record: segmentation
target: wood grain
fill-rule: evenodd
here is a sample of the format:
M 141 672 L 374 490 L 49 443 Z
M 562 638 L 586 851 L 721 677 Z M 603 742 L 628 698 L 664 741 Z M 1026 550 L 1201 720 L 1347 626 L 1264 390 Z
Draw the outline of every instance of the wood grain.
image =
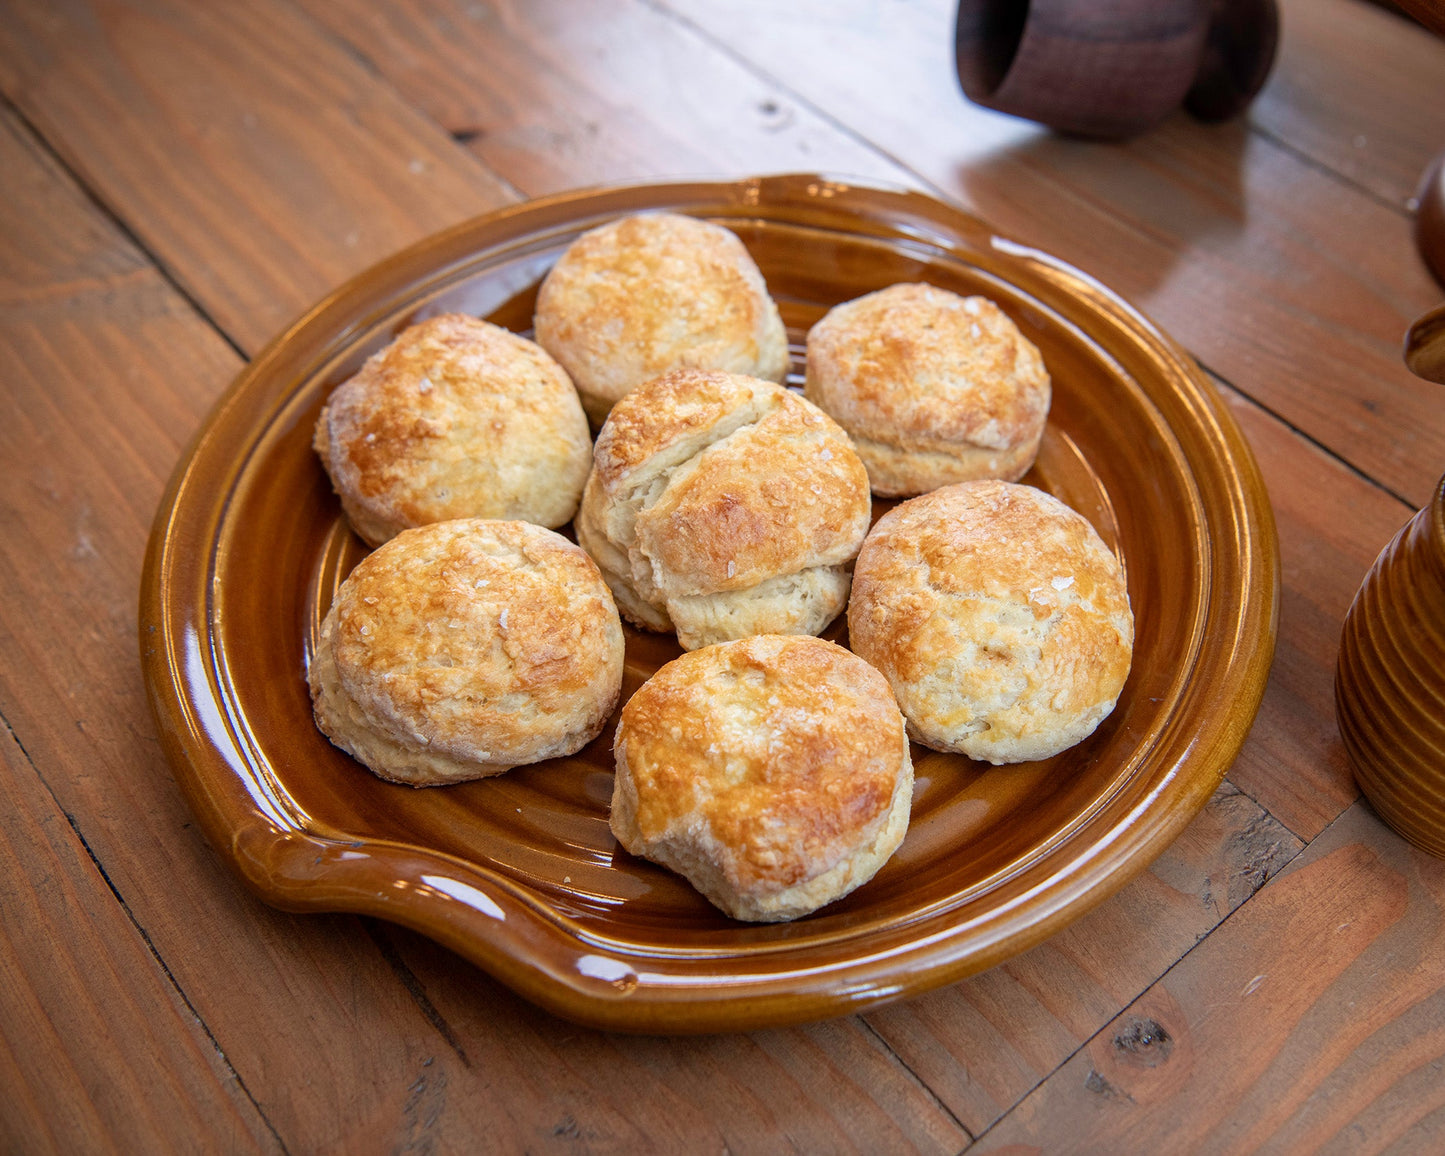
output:
M 0 778 L 6 803 L 0 815 L 0 1029 L 0 1150 L 25 1153 L 100 1151 L 184 1150 L 201 1134 L 211 1137 L 218 1151 L 279 1152 L 279 1143 L 110 891 L 63 814 L 8 731 L 0 730 Z
M 661 1152 L 801 1150 L 848 1152 L 959 1152 L 971 1138 L 931 1094 L 856 1016 L 793 1029 L 693 1038 L 619 1036 L 585 1029 L 544 1015 L 432 942 L 397 928 L 383 930 L 409 969 L 426 978 L 426 992 L 476 1070 L 507 1084 L 506 1101 L 497 1107 L 498 1150 Z
M 1410 509 L 1291 427 L 1415 502 L 1440 475 L 1445 397 L 1398 367 L 1399 325 L 1439 302 L 1415 261 L 1401 204 L 1419 149 L 1441 147 L 1441 43 L 1350 0 L 1285 0 L 1284 56 L 1251 122 L 1210 130 L 1179 117 L 1130 147 L 1086 146 L 962 104 L 946 62 L 948 3 L 607 1 L 592 6 L 305 0 L 236 5 L 71 0 L 5 6 L 0 25 L 0 87 L 84 184 L 78 189 L 12 116 L 0 114 L 0 682 L 0 763 L 10 805 L 0 822 L 0 1148 L 32 1150 L 698 1150 L 958 1151 L 979 1131 L 983 1150 L 1437 1150 L 1445 1146 L 1443 867 L 1404 848 L 1355 797 L 1334 729 L 1330 684 L 1341 617 L 1356 582 Z M 1005 966 L 912 1003 L 804 1029 L 690 1040 L 612 1038 L 553 1021 L 432 942 L 367 920 L 280 915 L 246 896 L 197 836 L 155 742 L 134 661 L 135 586 L 152 509 L 179 449 L 249 351 L 337 281 L 408 241 L 515 195 L 596 181 L 804 167 L 892 175 L 912 168 L 1001 227 L 1078 263 L 1138 301 L 1242 392 L 1225 394 L 1260 456 L 1279 522 L 1284 568 L 1280 645 L 1264 707 L 1225 789 L 1151 869 L 1084 920 Z
M 113 887 L 118 902 L 124 902 L 161 962 L 286 1147 L 311 1151 L 338 1137 L 379 1143 L 405 1120 L 405 1105 L 434 1034 L 390 969 L 350 921 L 287 919 L 251 900 L 197 835 L 155 739 L 135 657 L 135 610 L 141 557 L 154 504 L 184 438 L 240 363 L 236 355 L 13 123 L 7 119 L 0 140 L 0 233 L 9 239 L 0 339 L 8 386 L 0 397 L 0 508 L 4 517 L 0 557 L 0 712 Z M 98 975 L 124 965 L 104 944 L 87 966 Z M 225 1121 L 198 1136 L 220 1142 Z
M 1300 850 L 1302 844 L 1238 790 L 1226 783 L 1176 842 L 1137 879 L 1089 915 L 1032 950 L 985 973 L 916 1000 L 868 1015 L 868 1022 L 974 1134 L 984 1131 L 1149 985 L 1166 968 L 1245 901 Z
M 1290 867 L 1137 1000 L 975 1146 L 973 1152 L 1217 1151 L 1435 1152 L 1445 1140 L 1445 879 L 1445 862 L 1408 847 L 1359 802 L 1314 842 Z
M 809 0 L 779 8 L 763 0 L 737 0 L 723 9 L 699 0 L 666 0 L 668 7 L 868 140 L 886 141 L 889 153 L 1007 234 L 1056 254 L 1104 281 L 1161 323 L 1210 369 L 1358 467 L 1417 504 L 1426 500 L 1445 458 L 1445 387 L 1418 388 L 1400 362 L 1399 346 L 1410 321 L 1438 301 L 1438 291 L 1414 254 L 1408 216 L 1238 122 L 1210 127 L 1180 114 L 1128 145 L 1106 145 L 1063 138 L 970 105 L 958 94 L 948 55 L 951 4 Z M 1440 43 L 1438 73 L 1445 76 L 1445 43 Z
M 437 949 L 421 975 L 359 920 L 341 917 L 298 918 L 271 911 L 245 895 L 198 836 L 152 735 L 134 655 L 136 584 L 151 511 L 180 443 L 238 365 L 236 356 L 16 127 L 9 121 L 0 158 L 0 235 L 24 243 L 7 257 L 0 335 L 9 388 L 0 402 L 0 457 L 7 462 L 0 498 L 6 532 L 0 545 L 0 708 L 186 997 L 284 1145 L 292 1151 L 467 1147 L 485 1135 L 505 1150 L 575 1151 L 581 1136 L 635 1151 L 660 1128 L 699 1139 L 763 1137 L 756 1119 L 734 1113 L 730 1096 L 743 1090 L 756 1101 L 776 1093 L 780 1125 L 799 1137 L 828 1134 L 841 1146 L 955 1152 L 968 1137 L 863 1025 L 774 1035 L 752 1050 L 723 1041 L 599 1042 L 600 1071 L 576 1073 L 572 1029 L 537 1012 L 455 957 Z M 458 1027 L 450 1026 L 426 992 L 447 985 L 464 996 Z M 46 1127 L 47 1108 L 34 1099 L 16 1129 Z M 658 1108 L 659 1076 L 686 1088 Z M 530 1063 L 520 1061 L 512 1043 L 529 1040 Z M 841 1097 L 855 1106 L 841 1117 L 833 1102 Z
M 238 4 L 188 4 L 173 0 L 73 0 L 63 11 L 44 5 L 18 5 L 0 25 L 0 87 L 74 169 L 232 340 L 253 351 L 336 284 L 415 239 L 515 199 L 515 192 L 374 78 L 351 55 L 284 0 Z
M 363 56 L 408 98 L 516 186 L 533 195 L 598 183 L 706 175 L 710 178 L 796 171 L 839 172 L 912 183 L 908 172 L 714 46 L 697 33 L 641 0 L 593 0 L 581 6 L 568 0 L 485 3 L 457 0 L 298 0 L 310 15 Z
M 1282 575 L 1280 627 L 1269 684 L 1251 736 L 1230 771 L 1230 779 L 1307 842 L 1319 834 L 1358 794 L 1335 723 L 1333 681 L 1343 617 L 1360 583 L 1378 553 L 1414 511 L 1405 504 L 1301 439 L 1235 391 L 1224 389 L 1225 400 L 1255 449 L 1274 508 L 1280 543 Z

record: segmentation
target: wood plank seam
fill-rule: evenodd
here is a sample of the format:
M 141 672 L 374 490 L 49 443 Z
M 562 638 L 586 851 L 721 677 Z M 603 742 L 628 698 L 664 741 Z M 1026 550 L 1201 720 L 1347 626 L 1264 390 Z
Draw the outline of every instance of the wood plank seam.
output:
M 1411 206 L 1402 204 L 1380 193 L 1345 173 L 1327 164 L 1311 154 L 1294 146 L 1266 127 L 1251 120 L 1246 123 L 1249 133 L 1270 144 L 1298 161 L 1356 193 L 1366 197 L 1382 207 L 1408 220 L 1412 217 Z
M 1121 1013 L 1136 1004 L 1143 996 L 1166 980 L 1169 975 L 1242 910 L 1246 908 L 1250 902 L 1266 885 L 1283 872 L 1293 860 L 1305 851 L 1309 844 L 1301 839 L 1301 846 L 1286 860 L 1278 865 L 1273 874 L 1253 886 L 1249 895 L 1208 930 L 1160 974 L 1120 1005 Z M 975 1143 L 980 1141 L 1012 1115 L 1015 1110 L 1039 1088 L 1043 1087 L 1114 1024 L 1118 1016 L 1109 1018 L 1096 1032 L 1083 1041 L 1051 1070 L 1045 1074 L 975 1137 Z M 1332 828 L 1349 809 L 1348 806 L 1321 831 L 1321 835 Z
M 36 148 L 50 159 L 64 174 L 80 194 L 159 274 L 165 283 L 245 362 L 251 357 L 217 321 L 160 256 L 145 244 L 110 204 L 103 200 L 97 190 L 54 144 L 20 106 L 13 101 L 8 93 L 0 91 L 0 113 L 8 113 L 26 130 Z
M 528 200 L 528 194 L 474 152 L 466 149 L 453 133 L 413 102 L 387 78 L 377 64 L 357 46 L 339 37 L 299 5 L 292 5 L 293 10 L 313 28 L 318 37 L 327 40 L 352 58 L 379 86 L 389 89 L 399 101 L 417 114 L 420 118 L 430 121 L 441 132 L 457 142 L 460 150 L 467 160 L 480 166 L 500 185 L 514 196 L 519 204 Z
M 935 1089 L 915 1071 L 891 1045 L 888 1041 L 865 1016 L 857 1016 L 857 1021 L 878 1043 L 893 1060 L 903 1070 L 926 1092 L 937 1108 L 944 1115 L 969 1139 L 960 1152 L 966 1151 L 977 1139 L 972 1132 L 940 1096 Z
M 763 67 L 685 16 L 670 7 L 662 0 L 639 0 L 640 4 L 662 17 L 670 19 L 681 28 L 762 81 L 784 93 L 800 107 L 807 110 L 840 133 L 909 174 L 917 182 L 920 189 L 949 204 L 957 204 L 956 199 L 940 186 L 927 178 L 906 162 L 809 99 Z
M 1381 492 L 1400 502 L 1403 508 L 1402 518 L 1410 516 L 1419 508 L 1408 499 L 1386 484 L 1376 479 L 1333 449 L 1303 429 L 1276 410 L 1218 372 L 1196 357 L 1196 363 L 1217 383 L 1225 386 L 1259 410 L 1273 419 L 1334 462 Z
M 264 1110 L 226 1054 L 219 1041 L 186 992 L 100 861 L 81 829 L 75 815 L 65 808 L 36 764 L 19 736 L 4 715 L 0 713 L 0 722 L 39 784 L 65 819 L 79 845 L 162 973 L 206 1037 L 223 1067 L 271 1135 L 282 1152 L 290 1152 Z
M 421 1013 L 458 1057 L 464 1067 L 470 1069 L 473 1065 L 453 1028 L 428 996 L 420 979 L 403 958 L 386 933 L 381 921 L 371 918 L 360 918 L 361 926 L 376 947 L 382 957 Z

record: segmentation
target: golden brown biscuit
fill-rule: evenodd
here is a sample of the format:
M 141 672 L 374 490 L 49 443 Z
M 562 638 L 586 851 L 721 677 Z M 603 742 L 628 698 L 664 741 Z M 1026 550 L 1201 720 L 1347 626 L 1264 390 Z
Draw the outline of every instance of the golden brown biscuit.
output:
M 317 422 L 314 444 L 353 527 L 369 544 L 377 545 L 405 528 L 458 517 L 516 518 L 555 528 L 573 517 L 590 464 L 590 432 L 575 390 L 562 368 L 535 343 L 474 317 L 448 313 L 408 328 L 332 393 Z
M 680 644 L 689 649 L 751 634 L 817 634 L 845 607 L 848 589 L 847 563 L 855 556 L 869 525 L 870 499 L 866 474 L 843 431 L 821 411 L 792 392 L 759 378 L 681 369 L 645 384 L 616 404 L 597 441 L 594 462 L 576 522 L 578 540 L 597 561 L 626 618 L 649 630 L 676 629 Z
M 681 873 L 710 901 L 735 919 L 777 922 L 806 914 L 867 882 L 900 844 L 908 826 L 914 776 L 903 721 L 885 679 L 865 662 L 832 643 L 805 636 L 759 636 L 694 651 L 664 666 L 626 703 L 618 729 L 611 829 L 625 848 Z
M 848 618 L 851 648 L 886 674 L 917 742 L 997 764 L 1046 758 L 1084 739 L 1112 710 L 1132 664 L 1133 618 L 1120 563 L 1085 519 L 1052 496 L 1028 486 L 997 481 L 978 481 L 945 487 L 901 504 L 878 521 L 858 557 Z
M 925 284 L 899 284 L 834 307 L 808 333 L 805 394 L 847 429 L 868 471 L 874 492 L 882 496 L 914 496 L 953 482 L 983 478 L 1015 480 L 1027 472 L 1037 455 L 1051 400 L 1050 380 L 1038 350 L 994 303 L 982 297 L 965 297 Z
M 790 363 L 786 332 L 758 268 L 737 236 L 721 226 L 678 214 L 652 213 L 620 219 L 583 234 L 572 244 L 545 278 L 536 301 L 535 328 L 537 339 L 572 375 L 590 419 L 600 425 L 614 402 L 640 383 L 676 368 L 716 369 L 781 382 Z
M 317 726 L 335 743 L 385 779 L 417 786 L 451 783 L 500 773 L 514 766 L 574 753 L 601 732 L 619 697 L 623 667 L 623 637 L 616 607 L 594 564 L 582 550 L 551 530 L 524 522 L 461 519 L 403 531 L 359 563 L 341 587 L 325 619 L 308 672 Z

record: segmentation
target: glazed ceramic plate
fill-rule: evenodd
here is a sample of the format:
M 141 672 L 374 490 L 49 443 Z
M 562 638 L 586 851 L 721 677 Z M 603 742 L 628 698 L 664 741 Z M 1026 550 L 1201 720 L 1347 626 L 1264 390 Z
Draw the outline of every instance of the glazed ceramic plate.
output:
M 158 514 L 146 564 L 139 626 L 150 695 L 176 775 L 212 843 L 262 898 L 289 911 L 355 911 L 395 921 L 434 937 L 543 1007 L 588 1024 L 634 1031 L 734 1030 L 833 1016 L 922 992 L 1000 962 L 1076 918 L 1147 866 L 1208 799 L 1241 746 L 1262 694 L 1274 644 L 1278 555 L 1267 498 L 1245 441 L 1199 369 L 1173 342 L 1105 288 L 1050 256 L 998 238 L 972 217 L 920 194 L 795 175 L 739 182 L 656 185 L 557 195 L 486 216 L 430 239 L 367 272 L 316 306 L 258 357 L 222 399 L 178 469 Z M 612 726 L 580 754 L 458 787 L 417 790 L 381 782 L 325 740 L 313 725 L 304 671 L 322 617 L 339 582 L 362 555 L 309 443 L 325 395 L 405 325 L 443 310 L 464 310 L 528 333 L 537 284 L 578 233 L 624 213 L 658 209 L 685 212 L 730 226 L 753 252 L 788 324 L 798 370 L 805 331 L 833 304 L 903 280 L 994 298 L 1041 349 L 1055 383 L 1048 433 L 1030 481 L 1084 512 L 1125 562 L 1138 629 L 1133 670 L 1115 711 L 1085 743 L 1046 762 L 996 768 L 915 748 L 917 786 L 910 830 L 900 850 L 868 885 L 808 918 L 782 925 L 747 925 L 724 918 L 676 876 L 621 851 L 608 831 Z M 679 650 L 664 637 L 629 632 L 624 697 Z

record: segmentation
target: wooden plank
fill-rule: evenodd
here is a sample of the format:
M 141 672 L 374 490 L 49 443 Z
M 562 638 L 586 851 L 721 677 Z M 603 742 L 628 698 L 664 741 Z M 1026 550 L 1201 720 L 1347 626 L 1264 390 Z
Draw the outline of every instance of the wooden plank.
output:
M 1304 840 L 1312 839 L 1358 795 L 1338 733 L 1334 712 L 1333 677 L 1344 616 L 1364 576 L 1380 550 L 1413 513 L 1407 505 L 1345 469 L 1236 392 L 1224 388 L 1224 398 L 1254 447 L 1273 504 L 1280 541 L 1282 577 L 1280 623 L 1276 652 L 1264 700 L 1251 736 L 1230 772 L 1230 779 Z
M 461 0 L 298 0 L 309 13 L 364 56 L 410 100 L 455 135 L 512 183 L 532 195 L 588 184 L 682 176 L 745 176 L 765 172 L 812 171 L 837 172 L 912 183 L 909 173 L 675 20 L 641 0 L 593 0 L 584 6 L 564 0 L 482 4 Z
M 916 1000 L 869 1015 L 867 1019 L 902 1059 L 974 1134 L 983 1132 L 1222 920 L 1243 903 L 1299 850 L 1302 844 L 1239 791 L 1226 783 L 1185 832 L 1147 871 L 1095 911 L 1031 951 L 982 974 Z
M 7 390 L 0 402 L 0 527 L 0 707 L 160 955 L 285 1145 L 292 1150 L 474 1147 L 481 1137 L 503 1150 L 574 1151 L 580 1138 L 633 1150 L 657 1134 L 763 1142 L 760 1123 L 737 1112 L 733 1094 L 784 1104 L 776 1123 L 799 1140 L 826 1133 L 837 1145 L 955 1153 L 968 1137 L 860 1023 L 771 1035 L 746 1048 L 729 1041 L 593 1041 L 600 1071 L 579 1071 L 573 1029 L 538 1012 L 439 948 L 418 972 L 356 919 L 286 917 L 251 900 L 199 839 L 151 733 L 134 657 L 136 585 L 149 515 L 182 437 L 236 367 L 236 357 L 17 129 L 9 122 L 0 142 L 0 236 L 23 239 L 0 299 L 0 351 L 7 361 Z M 457 994 L 459 1028 L 450 1027 L 426 992 L 444 986 Z M 686 1082 L 686 1092 L 659 1099 L 659 1079 Z
M 0 1149 L 11 1153 L 189 1150 L 204 1136 L 210 1149 L 237 1152 L 280 1151 L 280 1145 L 109 890 L 71 828 L 9 732 L 0 729 L 0 777 L 6 804 L 0 811 L 0 1025 Z
M 0 353 L 7 367 L 0 400 L 0 589 L 0 712 L 164 963 L 288 1149 L 315 1150 L 339 1138 L 380 1143 L 404 1125 L 410 1086 L 435 1046 L 435 1035 L 385 961 L 357 933 L 356 921 L 286 919 L 250 899 L 200 838 L 156 742 L 136 662 L 135 615 L 141 558 L 155 502 L 183 439 L 240 361 L 9 118 L 0 135 L 0 232 L 9 244 L 0 307 Z M 127 976 L 115 958 L 100 954 L 89 966 Z M 184 1066 L 185 1052 L 161 1060 Z
M 1407 205 L 1427 164 L 1445 145 L 1445 85 L 1439 40 L 1418 24 L 1359 0 L 1280 0 L 1282 38 L 1273 74 L 1249 114 L 1253 125 L 1395 205 Z
M 48 5 L 15 5 L 0 25 L 0 85 L 9 98 L 234 341 L 253 352 L 304 308 L 349 276 L 422 236 L 515 199 L 515 192 L 367 72 L 356 59 L 284 0 L 237 4 L 189 4 L 176 0 L 74 0 L 62 10 Z
M 1439 1151 L 1445 1138 L 1445 864 L 1410 847 L 1381 824 L 1363 802 L 1356 804 L 1285 871 L 1095 1037 L 969 1151 L 976 1152 L 1220 1151 L 1399 1152 Z
M 1148 312 L 1215 372 L 1367 473 L 1419 505 L 1427 499 L 1445 461 L 1445 387 L 1415 380 L 1399 361 L 1402 337 L 1410 322 L 1439 301 L 1439 291 L 1415 254 L 1408 216 L 1238 122 L 1207 127 L 1181 114 L 1126 145 L 1066 139 L 967 103 L 959 93 L 950 56 L 952 3 L 855 0 L 804 0 L 786 5 L 740 0 L 719 7 L 703 0 L 664 0 L 667 6 L 798 94 L 965 203 L 1006 234 L 1056 254 L 1097 277 Z M 1445 75 L 1445 43 L 1435 44 L 1436 76 Z
M 683 1152 L 785 1150 L 841 1152 L 959 1152 L 971 1138 L 857 1016 L 799 1028 L 697 1038 L 634 1037 L 603 1033 L 568 1024 L 536 1011 L 434 943 L 397 928 L 383 932 L 417 975 L 426 977 L 426 992 L 476 1070 L 517 1072 L 505 1111 L 512 1120 L 531 1124 L 496 1145 L 500 1151 L 574 1151 L 577 1144 L 587 1150 Z

